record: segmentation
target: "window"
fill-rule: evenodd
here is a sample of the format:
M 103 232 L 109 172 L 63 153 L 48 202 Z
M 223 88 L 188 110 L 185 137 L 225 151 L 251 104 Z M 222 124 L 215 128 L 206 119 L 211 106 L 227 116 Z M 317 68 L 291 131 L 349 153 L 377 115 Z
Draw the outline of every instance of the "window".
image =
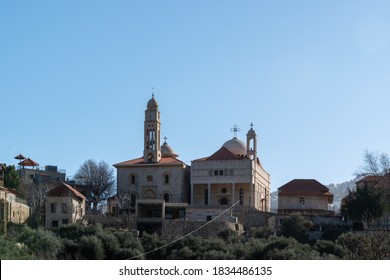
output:
M 240 188 L 239 193 L 239 205 L 243 205 L 244 203 L 244 192 L 242 188 Z
M 230 175 L 229 174 L 228 170 L 224 170 L 224 175 L 226 176 Z
M 62 224 L 68 224 L 68 219 L 63 219 L 62 222 Z
M 165 193 L 163 197 L 164 197 L 164 201 L 167 202 L 169 202 L 169 199 L 170 197 L 168 193 Z
M 146 179 L 147 179 L 148 182 L 152 182 L 153 180 L 153 176 L 152 175 L 148 175 Z
M 218 176 L 218 170 L 214 170 L 214 176 Z
M 234 170 L 229 170 L 229 175 L 232 176 L 234 175 Z
M 170 175 L 166 174 L 164 176 L 164 182 L 165 184 L 169 184 L 169 176 Z
M 53 220 L 52 223 L 52 227 L 58 227 L 58 220 Z
M 227 189 L 226 188 L 222 188 L 221 192 L 224 193 L 228 192 L 227 191 Z
M 55 203 L 51 203 L 51 213 L 56 213 L 56 204 Z
M 62 203 L 62 213 L 67 213 L 67 207 L 66 203 Z
M 136 184 L 136 175 L 131 175 L 131 184 L 134 185 Z
M 208 189 L 205 189 L 204 192 L 204 204 L 207 205 L 208 205 Z
M 135 194 L 131 194 L 130 206 L 133 207 L 135 206 L 136 200 L 136 195 Z
M 224 172 L 223 174 L 223 170 L 219 170 L 219 176 L 223 176 Z
M 228 205 L 228 199 L 224 197 L 225 198 L 221 198 L 220 201 L 220 205 Z
M 305 198 L 304 197 L 300 197 L 300 205 L 304 205 L 305 203 Z
M 213 176 L 213 170 L 209 170 L 209 176 Z

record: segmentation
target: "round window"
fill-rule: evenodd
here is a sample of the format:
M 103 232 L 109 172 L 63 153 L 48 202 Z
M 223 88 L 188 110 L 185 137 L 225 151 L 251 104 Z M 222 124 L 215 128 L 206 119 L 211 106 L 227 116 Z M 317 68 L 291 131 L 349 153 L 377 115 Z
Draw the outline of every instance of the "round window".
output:
M 222 188 L 221 192 L 224 193 L 228 192 L 227 191 L 227 189 L 226 188 Z

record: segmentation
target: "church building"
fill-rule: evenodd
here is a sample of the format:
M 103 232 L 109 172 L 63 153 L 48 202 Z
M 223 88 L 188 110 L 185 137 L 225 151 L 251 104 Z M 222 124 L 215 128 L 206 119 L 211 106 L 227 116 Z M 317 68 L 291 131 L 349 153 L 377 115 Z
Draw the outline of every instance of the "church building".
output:
M 114 213 L 118 211 L 125 212 L 136 213 L 137 228 L 145 226 L 159 227 L 163 219 L 173 219 L 184 218 L 189 199 L 189 192 L 190 188 L 189 181 L 190 167 L 178 159 L 178 154 L 168 145 L 166 141 L 161 145 L 161 130 L 160 113 L 157 102 L 153 96 L 148 102 L 145 112 L 144 129 L 143 137 L 144 149 L 141 157 L 121 162 L 114 165 L 117 170 L 117 195 L 109 200 L 110 213 Z
M 264 169 L 258 157 L 257 136 L 252 124 L 246 136 L 246 143 L 237 138 L 237 134 L 240 130 L 237 126 L 233 126 L 234 137 L 223 144 L 221 148 L 209 157 L 193 160 L 190 167 L 180 160 L 178 156 L 165 140 L 161 146 L 161 124 L 158 104 L 153 95 L 148 102 L 145 112 L 143 140 L 144 149 L 141 157 L 121 162 L 114 165 L 117 170 L 117 194 L 108 200 L 109 212 L 114 215 L 129 214 L 133 213 L 137 229 L 141 231 L 146 230 L 162 230 L 164 222 L 168 220 L 195 221 L 207 221 L 217 218 L 221 221 L 250 226 L 248 222 L 266 223 L 265 220 L 259 222 L 259 217 L 266 217 L 265 213 L 270 212 L 270 176 Z
M 224 210 L 232 206 L 232 211 L 227 212 L 225 216 L 225 220 L 232 220 L 237 219 L 242 224 L 248 217 L 249 212 L 270 212 L 270 176 L 263 167 L 257 155 L 257 135 L 253 128 L 252 124 L 246 136 L 246 144 L 241 140 L 237 138 L 237 133 L 240 129 L 236 126 L 233 127 L 234 137 L 224 143 L 220 149 L 210 156 L 192 161 L 191 166 L 191 205 L 187 212 L 188 219 L 206 220 L 210 220 L 220 215 Z

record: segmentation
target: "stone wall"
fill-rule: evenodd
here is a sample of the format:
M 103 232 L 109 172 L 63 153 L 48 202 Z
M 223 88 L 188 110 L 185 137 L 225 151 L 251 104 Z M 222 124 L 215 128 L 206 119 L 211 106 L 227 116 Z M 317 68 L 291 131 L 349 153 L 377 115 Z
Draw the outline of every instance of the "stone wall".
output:
M 162 224 L 162 236 L 165 238 L 173 238 L 186 235 L 192 232 L 194 232 L 190 235 L 196 236 L 209 237 L 216 236 L 222 231 L 228 229 L 236 231 L 240 234 L 244 231 L 242 225 L 227 222 L 213 221 L 207 224 L 207 221 L 195 221 L 173 220 L 164 220 Z

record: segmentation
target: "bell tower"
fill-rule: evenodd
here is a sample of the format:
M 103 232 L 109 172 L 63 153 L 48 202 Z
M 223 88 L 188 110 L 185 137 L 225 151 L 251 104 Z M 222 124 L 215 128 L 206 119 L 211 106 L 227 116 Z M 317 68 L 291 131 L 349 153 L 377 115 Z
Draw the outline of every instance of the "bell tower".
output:
M 154 98 L 154 94 L 153 92 L 152 97 L 147 104 L 147 109 L 145 110 L 144 133 L 144 163 L 156 163 L 160 161 L 161 157 L 160 132 L 160 113 L 158 109 L 158 104 Z
M 257 157 L 257 137 L 256 133 L 253 128 L 253 123 L 251 123 L 251 129 L 248 131 L 247 136 L 247 156 L 251 159 L 255 161 L 256 161 Z

